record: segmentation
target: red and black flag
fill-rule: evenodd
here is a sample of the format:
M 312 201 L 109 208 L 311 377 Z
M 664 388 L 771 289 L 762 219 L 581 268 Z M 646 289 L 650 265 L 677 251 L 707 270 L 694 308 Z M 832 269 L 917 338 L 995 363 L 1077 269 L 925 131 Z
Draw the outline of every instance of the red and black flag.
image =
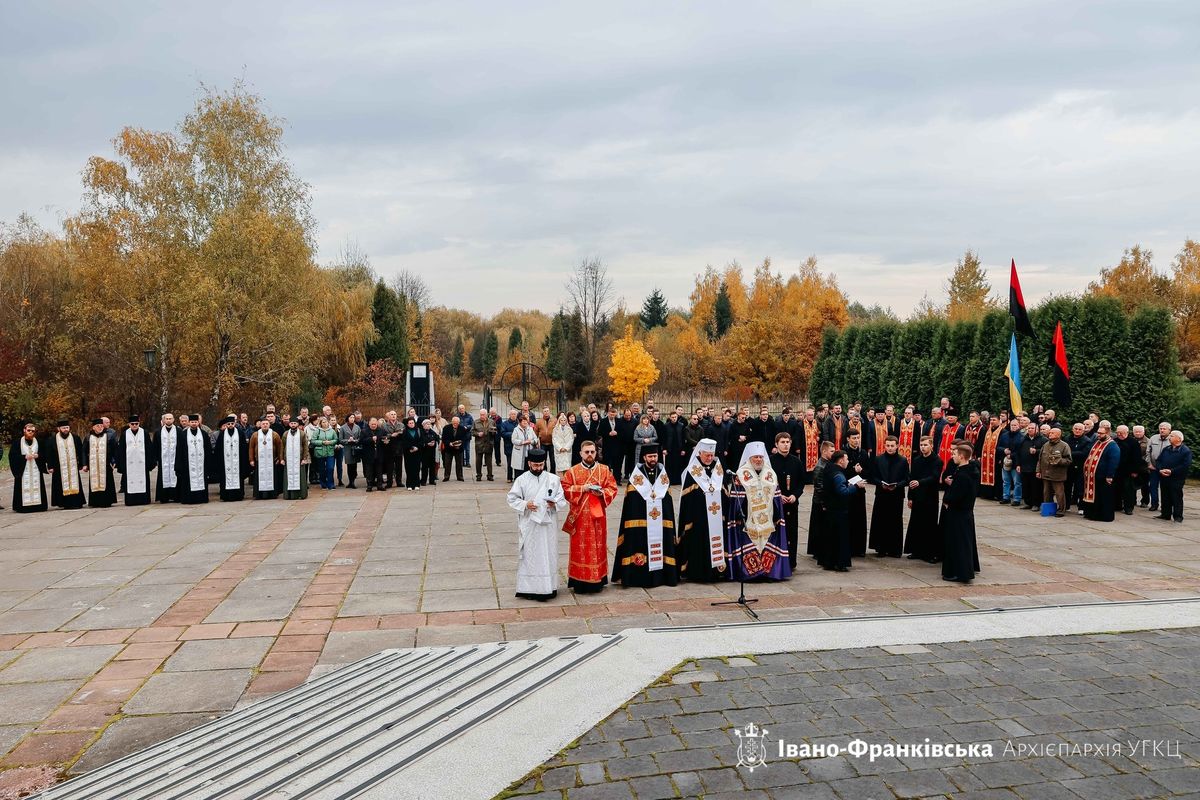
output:
M 1056 326 L 1050 350 L 1050 366 L 1053 372 L 1053 394 L 1055 402 L 1061 407 L 1069 406 L 1072 400 L 1068 362 L 1061 322 L 1060 320 Z
M 1035 336 L 1028 316 L 1015 265 L 1015 260 L 1013 258 L 1010 275 L 1009 310 L 1014 319 L 1015 331 L 1032 337 Z

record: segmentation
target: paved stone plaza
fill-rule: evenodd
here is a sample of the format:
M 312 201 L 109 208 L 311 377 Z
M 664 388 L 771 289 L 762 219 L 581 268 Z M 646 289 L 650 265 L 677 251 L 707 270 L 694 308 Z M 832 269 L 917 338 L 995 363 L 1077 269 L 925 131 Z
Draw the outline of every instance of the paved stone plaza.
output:
M 46 783 L 65 770 L 74 775 L 247 702 L 298 685 L 313 674 L 387 648 L 616 631 L 626 628 L 744 619 L 736 608 L 712 609 L 711 601 L 736 597 L 737 585 L 689 585 L 651 590 L 610 588 L 598 595 L 576 597 L 567 591 L 549 605 L 513 598 L 515 527 L 501 484 L 466 482 L 413 492 L 316 491 L 309 500 L 63 511 L 32 515 L 0 514 L 0 770 L 0 789 Z M 848 575 L 820 571 L 806 558 L 790 582 L 750 587 L 764 619 L 907 613 L 1196 595 L 1200 590 L 1200 525 L 1162 523 L 1143 510 L 1105 526 L 1074 516 L 1059 520 L 983 502 L 977 512 L 983 572 L 972 586 L 945 584 L 937 567 L 907 560 L 863 558 Z M 615 542 L 615 513 L 610 521 L 610 549 Z M 807 520 L 808 496 L 801 503 L 801 520 Z M 1189 489 L 1191 509 L 1200 498 Z
M 655 800 L 659 798 L 873 800 L 918 797 L 954 798 L 961 800 L 1124 800 L 1128 798 L 1200 797 L 1200 691 L 1194 666 L 1200 657 L 1200 629 L 1016 639 L 766 655 L 690 662 L 655 684 L 502 796 L 544 800 Z M 799 746 L 921 744 L 925 742 L 991 745 L 993 755 L 967 758 L 849 755 L 818 758 L 779 758 L 779 742 Z M 751 723 L 765 729 L 765 763 L 751 769 L 739 763 L 739 732 Z

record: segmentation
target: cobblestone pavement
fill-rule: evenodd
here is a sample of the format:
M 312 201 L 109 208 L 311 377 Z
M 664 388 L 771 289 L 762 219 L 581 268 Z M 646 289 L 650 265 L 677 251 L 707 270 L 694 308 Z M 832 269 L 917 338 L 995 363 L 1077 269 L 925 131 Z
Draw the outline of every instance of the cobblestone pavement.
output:
M 418 492 L 315 491 L 307 501 L 257 501 L 52 512 L 30 515 L 0 512 L 0 796 L 69 772 L 78 773 L 183 730 L 248 701 L 298 685 L 311 675 L 383 649 L 614 631 L 626 628 L 745 619 L 737 609 L 712 609 L 711 601 L 736 597 L 737 585 L 682 585 L 651 590 L 610 588 L 597 595 L 575 596 L 567 590 L 549 605 L 514 598 L 516 525 L 501 482 L 476 484 L 468 480 Z M 983 572 L 973 585 L 944 584 L 937 567 L 907 560 L 861 558 L 849 574 L 824 573 L 805 558 L 791 582 L 752 586 L 763 619 L 906 613 L 1181 596 L 1200 594 L 1200 525 L 1159 522 L 1144 510 L 1106 526 L 1073 516 L 1059 520 L 985 502 L 977 513 Z M 618 511 L 610 518 L 610 551 L 615 542 Z M 1189 508 L 1200 505 L 1200 492 L 1188 489 Z M 565 572 L 567 539 L 562 537 L 560 565 Z M 803 497 L 799 518 L 807 520 L 809 498 Z
M 1200 690 L 1194 666 L 1200 657 L 1200 629 L 1017 639 L 766 655 L 691 662 L 652 686 L 500 797 L 574 800 L 683 798 L 809 798 L 855 800 L 928 797 L 968 800 L 1124 800 L 1128 798 L 1200 797 Z M 921 744 L 981 745 L 975 757 L 851 756 L 780 758 L 779 745 L 856 747 Z M 764 763 L 752 770 L 739 763 L 739 736 L 750 723 L 766 730 Z

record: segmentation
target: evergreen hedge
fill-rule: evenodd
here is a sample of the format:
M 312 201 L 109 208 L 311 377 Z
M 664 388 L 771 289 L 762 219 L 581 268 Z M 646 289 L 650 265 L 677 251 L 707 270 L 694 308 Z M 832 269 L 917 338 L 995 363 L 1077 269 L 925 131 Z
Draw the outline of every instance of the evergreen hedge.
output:
M 993 309 L 978 322 L 949 323 L 943 319 L 919 319 L 906 322 L 880 321 L 848 326 L 840 332 L 826 330 L 809 386 L 812 404 L 859 401 L 868 406 L 913 404 L 926 413 L 944 394 L 962 410 L 1008 408 L 1006 369 L 1012 325 L 1008 313 Z M 1029 313 L 1037 338 L 1017 336 L 1025 409 L 1037 404 L 1055 408 L 1049 353 L 1055 324 L 1062 321 L 1072 380 L 1073 403 L 1067 408 L 1057 408 L 1060 418 L 1075 421 L 1094 411 L 1116 423 L 1139 423 L 1153 426 L 1181 408 L 1172 317 L 1166 307 L 1146 305 L 1127 317 L 1118 299 L 1101 297 L 1053 297 Z

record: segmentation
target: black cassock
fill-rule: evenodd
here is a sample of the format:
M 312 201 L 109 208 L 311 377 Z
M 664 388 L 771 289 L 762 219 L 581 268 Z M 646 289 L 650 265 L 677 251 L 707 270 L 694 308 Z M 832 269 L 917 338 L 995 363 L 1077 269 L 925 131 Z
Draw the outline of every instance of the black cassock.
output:
M 180 472 L 178 467 L 180 451 L 184 445 L 184 438 L 186 430 L 174 424 L 168 432 L 165 427 L 161 427 L 154 439 L 155 461 L 159 466 L 156 478 L 156 500 L 163 503 L 178 501 L 184 488 L 185 474 Z M 173 450 L 173 455 L 169 457 L 175 469 L 175 486 L 165 488 L 163 471 L 164 455 L 164 436 L 173 437 L 175 446 Z
M 106 431 L 99 435 L 89 434 L 85 441 L 86 450 L 85 459 L 89 467 L 89 473 L 86 479 L 88 484 L 88 506 L 94 508 L 108 508 L 116 503 L 116 486 L 113 469 L 116 459 L 116 453 L 108 446 Z M 101 446 L 105 448 L 104 457 L 98 464 L 92 465 L 92 450 Z M 103 489 L 95 488 L 101 477 L 103 478 Z
M 125 506 L 148 505 L 151 501 L 151 484 L 150 473 L 157 464 L 155 460 L 155 449 L 149 435 L 143 430 L 139 431 L 139 437 L 144 444 L 145 462 L 145 491 L 135 493 L 130 490 L 129 459 L 129 446 L 126 439 L 131 431 L 127 430 L 118 434 L 117 466 L 123 477 L 123 484 L 125 492 Z
M 855 497 L 864 495 L 862 483 L 856 488 L 849 485 L 846 477 L 834 469 L 826 477 L 823 489 L 823 529 L 818 562 L 825 570 L 839 570 L 844 571 L 851 566 L 851 544 L 849 535 L 848 516 L 849 505 Z
M 934 562 L 940 558 L 940 535 L 938 521 L 939 499 L 938 483 L 941 470 L 941 460 L 935 455 L 925 456 L 917 452 L 913 459 L 909 475 L 910 482 L 916 480 L 919 485 L 908 490 L 908 498 L 912 503 L 904 548 L 904 552 L 917 559 Z
M 796 496 L 797 502 L 783 505 L 790 564 L 795 569 L 798 544 L 798 518 L 799 498 L 803 493 L 805 478 L 804 464 L 793 452 L 784 457 L 777 453 L 770 455 L 771 466 L 777 475 L 781 496 Z
M 46 450 L 44 443 L 38 442 L 38 458 L 31 462 L 27 461 L 21 451 L 21 443 L 24 437 L 19 435 L 12 443 L 9 454 L 10 469 L 15 478 L 12 508 L 14 512 L 23 513 L 46 511 L 48 507 L 44 481 Z M 39 495 L 40 503 L 25 505 L 22 501 L 22 481 L 26 467 L 31 464 L 37 472 L 37 478 L 40 489 Z
M 824 534 L 823 526 L 826 520 L 825 493 L 827 477 L 827 462 L 823 459 L 817 459 L 812 475 L 813 495 L 808 529 L 807 546 L 806 551 L 808 555 L 819 558 L 822 552 L 822 538 Z
M 51 470 L 51 502 L 54 506 L 66 509 L 78 509 L 83 508 L 86 498 L 83 488 L 83 478 L 79 470 L 86 465 L 85 456 L 82 442 L 78 436 L 72 433 L 67 434 L 74 447 L 74 464 L 61 464 L 58 451 L 59 440 L 63 438 L 61 433 L 54 433 L 42 442 L 43 451 L 42 456 L 47 471 Z M 64 494 L 64 474 L 69 470 L 74 470 L 77 484 L 76 491 L 72 494 Z
M 646 473 L 645 479 L 651 481 L 662 497 L 663 530 L 662 535 L 662 568 L 650 570 L 647 520 L 648 504 L 631 482 L 627 487 L 622 507 L 621 522 L 611 578 L 612 582 L 628 587 L 651 588 L 664 585 L 677 586 L 679 573 L 676 558 L 676 535 L 673 499 L 669 491 L 669 477 L 666 485 L 659 483 L 658 478 L 666 473 L 660 464 L 652 474 Z M 633 479 L 640 477 L 640 473 L 634 472 Z
M 247 440 L 236 430 L 221 430 L 217 436 L 213 450 L 213 477 L 220 488 L 219 496 L 222 501 L 240 501 L 245 499 L 244 483 L 250 472 Z M 226 470 L 226 439 L 232 440 L 237 450 L 237 481 L 231 480 L 232 488 L 227 487 Z
M 177 498 L 183 504 L 199 504 L 208 502 L 208 480 L 212 464 L 211 445 L 207 434 L 198 429 L 194 431 L 189 429 L 180 442 L 176 452 L 175 462 Z M 196 442 L 198 458 L 198 488 L 193 488 L 190 466 L 191 452 L 191 442 Z
M 860 485 L 858 490 L 849 496 L 847 504 L 848 525 L 852 555 L 856 557 L 865 556 L 867 547 L 867 526 L 865 486 Z M 856 475 L 860 475 L 865 481 L 868 477 L 868 469 L 869 465 L 861 448 L 844 448 L 849 460 L 843 472 L 848 481 Z M 861 473 L 855 471 L 856 464 L 863 468 Z
M 907 459 L 897 454 L 885 454 L 874 457 L 872 466 L 875 482 L 875 491 L 870 530 L 870 548 L 884 556 L 901 557 L 903 548 L 903 511 L 906 487 L 909 481 L 909 467 Z
M 695 476 L 685 471 L 678 517 L 680 538 L 677 555 L 681 575 L 688 581 L 709 583 L 730 580 L 723 556 L 718 567 L 712 567 L 712 552 L 708 525 L 707 500 Z M 730 479 L 727 473 L 713 477 L 712 470 L 718 465 L 716 461 L 707 467 L 697 464 L 703 472 L 699 478 L 707 484 L 710 480 L 716 487 L 716 503 L 723 508 L 723 492 L 721 487 Z M 720 533 L 723 544 L 724 538 L 724 518 L 722 513 L 722 529 Z
M 978 467 L 972 461 L 956 469 L 952 477 L 952 481 L 944 493 L 941 523 L 943 538 L 943 551 L 942 574 L 945 579 L 969 582 L 980 569 L 973 512 L 978 486 Z

